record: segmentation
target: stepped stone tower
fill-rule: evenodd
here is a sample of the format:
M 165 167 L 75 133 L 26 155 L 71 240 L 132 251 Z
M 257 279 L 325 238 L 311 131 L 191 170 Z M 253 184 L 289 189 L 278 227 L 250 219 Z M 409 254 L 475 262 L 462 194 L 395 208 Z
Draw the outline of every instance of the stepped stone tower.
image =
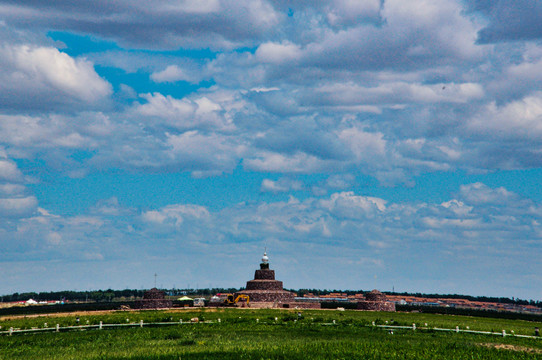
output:
M 275 274 L 274 270 L 269 269 L 269 259 L 265 251 L 260 265 L 260 269 L 256 270 L 255 273 L 254 280 L 247 281 L 246 290 L 239 291 L 237 294 L 249 295 L 250 303 L 254 302 L 283 303 L 293 302 L 294 300 L 295 294 L 284 290 L 282 281 L 275 280 Z
M 365 301 L 358 301 L 357 308 L 361 310 L 384 311 L 396 312 L 395 303 L 388 301 L 386 295 L 375 289 L 369 293 L 365 295 Z
M 166 300 L 165 296 L 165 292 L 157 289 L 158 288 L 153 288 L 144 292 L 143 299 L 136 301 L 135 308 L 142 309 L 149 309 L 168 308 L 172 308 L 172 300 Z

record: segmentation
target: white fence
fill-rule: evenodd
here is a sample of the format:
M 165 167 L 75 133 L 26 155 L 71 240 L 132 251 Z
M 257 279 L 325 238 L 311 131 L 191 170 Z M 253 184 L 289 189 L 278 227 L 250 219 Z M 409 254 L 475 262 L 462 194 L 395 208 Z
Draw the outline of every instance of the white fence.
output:
M 191 322 L 184 322 L 181 320 L 178 322 L 162 322 L 146 323 L 142 320 L 138 321 L 140 322 L 134 323 L 104 324 L 101 320 L 98 324 L 93 325 L 69 326 L 62 327 L 58 324 L 54 327 L 35 328 L 27 329 L 16 329 L 12 327 L 6 331 L 0 331 L 0 335 L 11 335 L 21 333 L 55 332 L 65 331 L 82 330 L 91 330 L 95 329 L 100 330 L 108 328 L 134 327 L 155 326 L 165 326 L 189 324 L 206 323 L 214 323 L 213 321 Z
M 508 336 L 537 339 L 541 339 L 541 336 L 524 335 L 516 334 L 514 332 L 508 333 L 504 330 L 500 332 L 482 331 L 478 331 L 467 329 L 460 329 L 457 325 L 455 329 L 442 328 L 432 327 L 417 327 L 415 323 L 410 326 L 382 325 L 376 325 L 374 321 L 370 326 L 387 329 L 391 331 L 394 329 L 403 329 L 417 331 L 415 330 L 436 331 L 452 332 L 461 333 L 459 332 L 466 333 L 478 334 L 489 335 L 495 335 L 504 337 Z
M 182 319 L 178 322 L 162 322 L 146 323 L 142 320 L 136 323 L 105 324 L 101 321 L 95 325 L 68 326 L 62 327 L 58 324 L 54 327 L 37 328 L 27 329 L 16 329 L 12 327 L 6 331 L 0 331 L 0 335 L 10 335 L 22 333 L 57 332 L 63 331 L 86 330 L 101 330 L 109 328 L 136 327 L 153 326 L 153 327 L 162 326 L 182 325 L 203 323 L 204 324 L 221 323 L 220 318 L 216 321 L 210 321 L 183 322 Z M 541 339 L 541 336 L 521 335 L 513 332 L 507 333 L 504 329 L 500 332 L 478 331 L 467 329 L 460 329 L 457 325 L 455 329 L 431 327 L 417 327 L 415 323 L 410 326 L 386 325 L 378 325 L 374 323 L 366 326 L 386 329 L 393 333 L 393 329 L 402 330 L 409 330 L 436 331 L 490 335 L 495 335 L 504 337 L 508 336 L 524 338 Z M 334 319 L 332 323 L 314 323 L 315 325 L 338 326 L 339 324 Z M 256 323 L 259 323 L 259 319 L 256 319 Z M 276 324 L 277 319 L 274 320 Z

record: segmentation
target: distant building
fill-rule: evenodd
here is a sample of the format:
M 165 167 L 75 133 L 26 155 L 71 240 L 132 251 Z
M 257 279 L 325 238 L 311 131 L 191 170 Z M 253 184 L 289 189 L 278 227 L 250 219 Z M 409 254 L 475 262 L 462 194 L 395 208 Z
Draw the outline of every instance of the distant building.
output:
M 359 310 L 384 311 L 396 312 L 395 302 L 388 301 L 386 295 L 385 295 L 376 289 L 365 295 L 365 300 L 358 301 L 357 306 Z
M 144 293 L 142 300 L 136 301 L 135 307 L 139 309 L 149 309 L 168 308 L 172 307 L 172 301 L 165 298 L 165 292 L 157 289 L 158 288 L 152 288 Z
M 269 268 L 269 259 L 265 251 L 260 266 L 255 272 L 254 280 L 247 281 L 246 289 L 236 293 L 236 296 L 240 294 L 249 295 L 249 302 L 251 307 L 271 307 L 294 308 L 320 308 L 320 304 L 311 302 L 296 302 L 294 293 L 284 290 L 282 281 L 275 280 L 275 272 Z
M 269 269 L 269 260 L 265 251 L 260 265 L 260 269 L 256 270 L 255 273 L 254 280 L 247 281 L 246 290 L 239 291 L 237 294 L 243 294 L 249 296 L 250 303 L 266 302 L 267 303 L 281 303 L 294 301 L 295 294 L 284 290 L 282 281 L 275 280 L 275 274 L 274 270 Z

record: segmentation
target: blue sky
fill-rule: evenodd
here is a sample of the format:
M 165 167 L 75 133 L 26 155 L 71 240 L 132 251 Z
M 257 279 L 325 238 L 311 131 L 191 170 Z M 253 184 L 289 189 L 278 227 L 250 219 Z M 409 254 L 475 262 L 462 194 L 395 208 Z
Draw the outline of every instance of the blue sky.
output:
M 416 292 L 503 296 L 542 300 L 542 191 L 542 4 L 530 1 L 379 0 L 350 1 L 205 0 L 117 1 L 0 1 L 0 258 L 2 274 L 0 293 L 73 289 L 150 288 L 157 272 L 160 287 L 241 287 L 251 278 L 266 245 L 274 269 L 287 288 L 374 289 Z

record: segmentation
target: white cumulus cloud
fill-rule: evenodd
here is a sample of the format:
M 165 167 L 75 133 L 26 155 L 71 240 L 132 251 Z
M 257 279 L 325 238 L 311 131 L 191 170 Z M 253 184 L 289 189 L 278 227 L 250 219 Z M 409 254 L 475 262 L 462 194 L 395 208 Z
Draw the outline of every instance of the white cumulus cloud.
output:
M 256 56 L 259 61 L 266 63 L 266 62 L 273 63 L 287 63 L 293 61 L 298 60 L 302 54 L 300 49 L 297 45 L 287 42 L 282 43 L 265 43 L 260 45 L 256 51 Z
M 30 215 L 37 210 L 38 201 L 35 196 L 28 196 L 26 197 L 4 198 L 0 198 L 0 216 L 9 218 L 14 217 L 26 217 Z
M 55 48 L 31 45 L 15 45 L 5 44 L 0 49 L 0 63 L 2 67 L 0 71 L 0 98 L 5 99 L 5 103 L 12 107 L 31 108 L 48 107 L 52 104 L 60 105 L 99 105 L 99 101 L 106 99 L 112 94 L 112 87 L 110 83 L 103 79 L 95 72 L 93 64 L 84 58 L 74 58 L 62 52 Z
M 261 186 L 260 191 L 265 192 L 270 192 L 277 193 L 282 192 L 297 191 L 303 189 L 303 183 L 300 181 L 288 178 L 281 178 L 276 181 L 269 179 L 263 179 Z
M 161 83 L 166 82 L 175 82 L 180 81 L 197 82 L 198 78 L 188 71 L 185 70 L 176 65 L 168 65 L 164 70 L 157 72 L 151 74 L 151 80 Z

